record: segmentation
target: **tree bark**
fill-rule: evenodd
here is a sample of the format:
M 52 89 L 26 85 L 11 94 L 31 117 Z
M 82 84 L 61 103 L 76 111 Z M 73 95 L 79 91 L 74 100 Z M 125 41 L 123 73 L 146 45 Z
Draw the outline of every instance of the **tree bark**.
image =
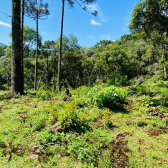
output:
M 38 52 L 38 12 L 36 15 L 36 51 L 35 64 L 35 71 L 34 84 L 34 90 L 36 90 L 37 80 L 37 66 Z
M 11 65 L 11 91 L 13 96 L 15 93 L 19 93 L 21 94 L 23 93 L 22 86 L 22 77 L 20 72 L 21 70 L 21 42 L 20 37 L 21 29 L 20 22 L 21 24 L 20 13 L 20 7 L 21 1 L 19 0 L 12 0 L 12 48 Z
M 22 83 L 22 89 L 21 87 L 23 94 L 24 92 L 24 66 L 23 59 L 24 55 L 23 42 L 23 34 L 24 20 L 24 8 L 25 0 L 22 0 L 22 12 L 21 27 L 21 69 L 20 73 L 21 71 Z
M 58 67 L 58 77 L 57 88 L 59 92 L 61 89 L 61 83 L 60 85 L 61 81 L 62 73 L 61 69 L 61 65 L 62 51 L 62 42 L 63 28 L 64 13 L 64 4 L 65 0 L 62 0 L 62 10 L 61 23 L 60 38 L 59 52 Z
M 165 62 L 163 62 L 163 66 L 164 74 L 164 78 L 167 79 L 167 71 L 166 67 Z M 165 58 L 164 53 L 165 55 L 165 45 L 163 45 L 162 57 L 163 61 Z
M 49 87 L 49 75 L 48 71 L 49 71 L 48 58 L 48 51 L 46 55 L 47 57 L 47 90 Z
M 167 71 L 165 61 L 163 63 L 164 74 L 164 78 L 167 79 Z M 163 44 L 162 58 L 164 61 L 165 57 L 165 54 L 166 44 Z M 166 32 L 165 41 L 166 43 L 167 38 L 167 34 Z

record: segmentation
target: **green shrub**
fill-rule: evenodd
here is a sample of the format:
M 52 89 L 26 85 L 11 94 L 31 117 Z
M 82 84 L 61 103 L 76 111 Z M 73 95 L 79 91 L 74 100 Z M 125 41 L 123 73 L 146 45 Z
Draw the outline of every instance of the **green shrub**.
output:
M 165 88 L 161 90 L 160 93 L 161 98 L 160 99 L 160 104 L 164 106 L 167 106 L 168 104 L 168 89 L 166 88 Z
M 88 94 L 88 95 L 91 99 L 92 103 L 99 106 L 100 107 L 108 107 L 110 108 L 115 107 L 119 105 L 117 102 L 121 102 L 125 100 L 126 92 L 122 89 L 115 86 L 112 86 L 103 88 L 99 86 L 95 86 Z
M 33 131 L 40 131 L 45 128 L 46 122 L 46 118 L 44 117 L 39 117 L 41 118 L 37 118 L 33 121 L 32 128 Z
M 143 86 L 140 86 L 136 87 L 130 87 L 128 90 L 128 94 L 130 95 L 135 94 L 140 95 L 149 93 L 149 90 L 145 89 L 147 88 Z
M 148 107 L 149 106 L 153 105 L 154 104 L 151 97 L 149 96 L 145 96 L 140 98 L 142 99 L 140 101 L 143 105 L 144 106 Z
M 130 87 L 128 90 L 128 95 L 136 94 L 138 92 L 138 88 L 136 87 Z
M 58 121 L 60 122 L 62 130 L 66 132 L 75 131 L 80 133 L 82 132 L 86 132 L 84 131 L 89 130 L 91 129 L 89 125 L 85 122 L 85 120 L 80 119 L 78 115 L 77 110 L 79 107 L 78 108 L 77 103 L 73 102 L 68 102 L 66 106 L 66 109 L 60 112 L 59 114 Z
M 70 142 L 68 144 L 68 153 L 75 158 L 80 160 L 81 161 L 86 163 L 89 164 L 95 163 L 97 157 L 98 157 L 100 150 L 106 148 L 107 146 L 107 138 L 105 137 L 102 138 L 99 131 L 101 130 L 96 130 L 93 132 L 86 132 L 86 133 L 81 135 L 80 137 L 76 134 L 71 134 L 69 138 L 70 138 Z
M 53 134 L 51 134 L 47 133 L 41 136 L 36 138 L 37 141 L 39 141 L 40 145 L 44 145 L 48 144 L 52 142 L 57 143 L 61 143 L 65 141 L 66 140 L 63 134 L 58 132 L 59 133 Z
M 119 86 L 124 86 L 128 84 L 129 83 L 128 80 L 127 75 L 123 75 L 125 76 L 120 76 L 115 78 L 109 79 L 107 79 L 107 84 L 108 86 L 112 85 Z
M 40 91 L 39 93 L 38 91 L 37 97 L 43 99 L 41 100 L 46 100 L 51 99 L 51 94 L 50 93 L 46 91 L 44 92 L 45 91 Z
M 111 111 L 108 109 L 106 109 L 104 113 L 103 120 L 104 120 L 104 124 L 105 128 L 113 128 L 114 126 L 114 125 L 110 119 Z
M 85 98 L 84 97 L 76 99 L 77 106 L 81 107 L 88 106 L 91 102 L 89 98 Z
M 81 97 L 82 96 L 88 95 L 87 94 L 91 88 L 88 86 L 82 86 L 73 91 L 70 91 L 73 96 L 75 94 Z
M 57 108 L 57 104 L 55 103 L 50 107 L 49 114 L 51 121 L 51 123 L 54 124 L 58 121 L 58 115 Z
M 49 92 L 49 91 L 46 86 L 41 86 L 36 95 L 37 95 L 37 97 L 42 99 L 43 100 L 48 100 L 52 98 L 52 92 Z

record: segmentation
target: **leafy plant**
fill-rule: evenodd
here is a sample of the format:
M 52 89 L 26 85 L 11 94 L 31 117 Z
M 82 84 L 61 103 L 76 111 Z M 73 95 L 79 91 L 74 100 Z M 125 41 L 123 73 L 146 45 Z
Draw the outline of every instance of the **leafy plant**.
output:
M 141 103 L 143 103 L 143 105 L 147 107 L 154 104 L 150 96 L 145 96 L 141 97 L 141 101 L 140 99 Z
M 83 98 L 77 98 L 76 101 L 78 107 L 81 107 L 88 106 L 91 102 L 89 98 L 81 97 Z
M 74 131 L 81 132 L 85 132 L 86 130 L 90 130 L 90 126 L 85 122 L 85 120 L 79 118 L 78 113 L 77 115 L 77 110 L 79 107 L 78 108 L 77 103 L 73 102 L 68 102 L 66 106 L 66 109 L 60 112 L 59 114 L 58 121 L 60 122 L 61 126 L 62 129 L 66 132 Z
M 50 116 L 52 124 L 54 124 L 57 120 L 58 122 L 58 113 L 57 108 L 57 104 L 55 101 L 55 103 L 51 105 L 49 112 L 49 113 L 51 117 Z
M 118 106 L 118 103 L 116 102 L 123 102 L 125 100 L 126 92 L 122 89 L 115 86 L 113 86 L 102 88 L 99 86 L 95 86 L 89 93 L 88 95 L 91 99 L 92 103 L 98 105 L 100 107 L 104 107 L 115 108 L 113 107 Z
M 168 105 L 168 89 L 163 89 L 162 91 L 161 89 L 160 96 L 161 96 L 160 100 L 160 104 L 163 105 Z
M 65 141 L 66 140 L 64 135 L 61 133 L 57 132 L 56 134 L 52 134 L 46 133 L 41 136 L 36 138 L 37 141 L 39 141 L 40 145 L 44 145 L 48 144 L 52 142 L 57 143 L 61 143 Z
M 35 119 L 32 124 L 32 130 L 35 131 L 40 131 L 45 128 L 46 124 L 46 121 L 45 116 L 41 116 L 43 117 L 37 118 Z
M 139 87 L 130 87 L 128 90 L 128 94 L 130 95 L 135 94 L 139 95 L 146 94 L 149 92 L 146 88 L 147 87 L 141 86 L 137 86 Z
M 113 128 L 114 126 L 114 125 L 110 119 L 110 115 L 113 113 L 108 109 L 106 109 L 104 114 L 103 119 L 105 120 L 105 124 L 104 122 L 106 128 Z
M 129 82 L 127 76 L 128 75 L 123 75 L 125 76 L 120 76 L 115 78 L 109 79 L 107 79 L 107 84 L 108 86 L 112 85 L 119 86 L 124 86 L 128 84 Z
M 70 141 L 68 149 L 68 153 L 75 158 L 78 159 L 83 162 L 87 165 L 89 165 L 88 167 L 92 165 L 96 166 L 96 161 L 98 161 L 98 158 L 101 152 L 101 150 L 107 148 L 107 137 L 101 137 L 101 133 L 100 135 L 101 130 L 96 130 L 92 132 L 87 132 L 83 134 L 81 135 L 83 136 L 79 136 L 76 134 L 71 134 L 70 137 Z
M 46 100 L 51 99 L 51 94 L 49 92 L 45 91 L 46 92 L 42 92 L 38 93 L 38 97 L 42 99 L 42 100 Z

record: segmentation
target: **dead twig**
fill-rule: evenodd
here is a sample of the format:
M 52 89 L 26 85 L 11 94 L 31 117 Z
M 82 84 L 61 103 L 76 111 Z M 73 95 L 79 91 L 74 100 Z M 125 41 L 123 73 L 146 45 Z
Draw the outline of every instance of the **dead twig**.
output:
M 157 136 L 164 133 L 167 133 L 167 131 L 163 129 L 153 128 L 155 129 L 149 130 L 148 135 L 151 136 Z
M 41 163 L 43 159 L 43 162 L 47 162 L 48 161 L 48 157 L 45 153 L 41 151 L 42 152 L 38 152 L 34 151 L 36 152 L 33 151 L 30 153 L 38 156 L 38 161 Z M 41 158 L 42 158 L 42 159 L 41 160 Z
M 18 155 L 18 156 L 22 154 L 26 151 L 27 147 L 26 145 L 18 144 L 17 147 L 13 147 L 12 141 L 11 141 L 7 144 L 8 148 L 3 151 L 3 153 L 6 157 L 8 153 L 9 155 L 9 157 L 8 162 L 12 160 L 12 155 L 14 154 Z
M 159 111 L 155 106 L 153 109 L 154 112 L 150 115 L 155 116 L 159 116 L 165 120 L 165 127 L 167 127 L 168 123 L 168 117 L 163 114 L 163 112 L 159 112 Z
M 113 166 L 117 166 L 121 168 L 126 168 L 124 167 L 128 166 L 128 158 L 126 152 L 126 151 L 130 151 L 127 147 L 128 140 L 124 140 L 127 135 L 132 135 L 131 133 L 125 132 L 119 132 L 121 133 L 117 133 L 114 138 L 115 141 L 111 149 L 110 156 L 111 161 L 113 162 Z

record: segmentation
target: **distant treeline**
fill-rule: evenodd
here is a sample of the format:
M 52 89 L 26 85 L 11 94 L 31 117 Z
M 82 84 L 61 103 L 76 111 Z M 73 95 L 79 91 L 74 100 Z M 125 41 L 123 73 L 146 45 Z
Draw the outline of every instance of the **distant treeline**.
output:
M 167 58 L 167 51 L 165 51 L 165 60 L 161 59 L 163 50 L 161 45 L 157 44 L 153 44 L 152 39 L 145 37 L 145 32 L 141 30 L 131 34 L 122 36 L 121 39 L 116 41 L 104 40 L 99 41 L 95 46 L 91 47 L 82 47 L 78 45 L 77 38 L 73 35 L 63 36 L 62 62 L 61 67 L 62 71 L 61 75 L 62 81 L 61 80 L 62 86 L 70 86 L 76 88 L 82 85 L 91 85 L 97 83 L 108 82 L 109 84 L 120 85 L 124 85 L 128 84 L 128 80 L 141 75 L 148 75 L 146 76 L 158 75 L 162 78 L 164 77 L 163 64 Z M 45 41 L 44 45 L 40 45 L 38 60 L 38 66 L 37 72 L 38 78 L 38 88 L 42 86 L 47 86 L 45 87 L 56 89 L 57 75 L 58 60 L 59 50 L 59 38 L 55 41 Z M 25 88 L 33 88 L 34 77 L 35 55 L 35 50 L 33 46 L 35 45 L 35 39 L 26 43 L 25 41 L 24 48 L 24 78 Z M 1 85 L 6 84 L 10 85 L 10 68 L 11 46 L 8 46 L 5 50 L 5 57 L 1 57 L 0 64 L 0 77 Z M 39 37 L 39 42 L 41 39 Z M 166 66 L 167 69 L 167 63 Z

